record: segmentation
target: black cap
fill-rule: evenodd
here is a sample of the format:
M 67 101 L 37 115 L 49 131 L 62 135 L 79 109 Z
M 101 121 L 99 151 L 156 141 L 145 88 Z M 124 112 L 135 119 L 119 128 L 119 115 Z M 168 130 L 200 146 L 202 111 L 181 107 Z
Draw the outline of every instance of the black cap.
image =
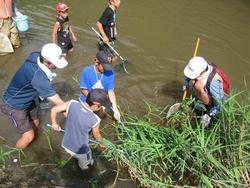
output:
M 97 60 L 101 63 L 105 71 L 110 71 L 114 69 L 114 67 L 111 62 L 108 61 L 109 56 L 110 57 L 114 57 L 112 53 L 107 51 L 102 50 L 102 51 L 97 52 L 96 56 Z
M 109 109 L 111 108 L 112 104 L 108 98 L 107 94 L 106 93 L 103 89 L 94 89 L 92 90 L 88 93 L 88 94 L 86 98 L 86 102 L 90 105 L 91 105 L 95 102 L 98 102 L 103 106 Z

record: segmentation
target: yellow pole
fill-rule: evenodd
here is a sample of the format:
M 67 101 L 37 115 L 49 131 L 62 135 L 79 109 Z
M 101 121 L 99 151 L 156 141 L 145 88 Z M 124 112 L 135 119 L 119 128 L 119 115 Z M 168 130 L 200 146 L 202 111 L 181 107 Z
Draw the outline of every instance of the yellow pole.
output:
M 200 39 L 198 36 L 197 40 L 194 53 L 193 57 L 195 57 L 197 54 L 198 49 L 200 41 Z M 185 99 L 187 94 L 187 90 L 184 90 L 184 91 L 182 99 L 183 101 Z

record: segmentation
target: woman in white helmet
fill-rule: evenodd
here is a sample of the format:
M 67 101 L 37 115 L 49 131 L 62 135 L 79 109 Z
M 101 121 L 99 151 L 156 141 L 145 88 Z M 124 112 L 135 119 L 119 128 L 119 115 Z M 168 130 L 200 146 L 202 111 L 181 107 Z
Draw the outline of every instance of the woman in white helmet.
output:
M 220 109 L 221 103 L 225 97 L 223 90 L 223 80 L 219 74 L 215 72 L 211 78 L 211 76 L 214 69 L 212 65 L 208 64 L 206 60 L 202 57 L 197 56 L 192 58 L 186 66 L 184 70 L 184 74 L 185 76 L 184 81 L 184 85 L 183 89 L 192 88 L 194 95 L 197 100 L 195 104 L 194 108 L 205 113 L 202 117 L 201 122 L 204 127 L 207 127 L 210 123 L 212 119 L 218 115 Z

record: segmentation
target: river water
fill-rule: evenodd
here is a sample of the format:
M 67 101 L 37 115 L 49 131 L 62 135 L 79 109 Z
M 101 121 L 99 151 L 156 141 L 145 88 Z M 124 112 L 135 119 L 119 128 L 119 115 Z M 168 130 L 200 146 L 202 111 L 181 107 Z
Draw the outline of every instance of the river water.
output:
M 250 26 L 249 22 L 250 12 L 250 0 L 177 0 L 172 1 L 162 0 L 123 0 L 117 15 L 118 35 L 116 46 L 118 52 L 129 61 L 127 68 L 130 74 L 125 74 L 120 66 L 116 67 L 116 92 L 118 103 L 122 110 L 138 114 L 142 113 L 145 106 L 143 100 L 156 105 L 163 106 L 170 105 L 179 100 L 182 94 L 181 85 L 183 74 L 183 69 L 188 61 L 193 55 L 197 37 L 201 38 L 198 55 L 205 57 L 208 61 L 214 63 L 223 68 L 230 78 L 233 90 L 241 90 L 249 88 L 250 68 L 250 40 L 249 36 Z M 55 87 L 64 100 L 77 99 L 79 91 L 78 84 L 71 78 L 78 76 L 84 66 L 91 64 L 97 51 L 97 36 L 88 28 L 87 23 L 93 26 L 107 4 L 107 1 L 93 0 L 78 0 L 70 1 L 65 1 L 70 6 L 69 16 L 78 39 L 78 42 L 74 44 L 76 50 L 68 56 L 69 64 L 66 69 L 57 71 L 58 76 L 55 80 Z M 21 35 L 22 47 L 16 50 L 14 54 L 0 57 L 0 90 L 1 94 L 7 86 L 11 78 L 19 66 L 32 51 L 39 51 L 44 44 L 50 41 L 52 29 L 56 16 L 55 8 L 56 1 L 50 1 L 38 0 L 34 1 L 26 0 L 17 0 L 18 7 L 22 13 L 28 15 L 30 19 L 30 31 Z M 45 136 L 41 133 L 37 140 L 26 151 L 36 160 L 46 162 L 46 157 L 40 160 L 41 156 L 51 155 L 47 148 Z M 9 142 L 14 144 L 15 134 L 7 118 L 1 114 L 0 136 L 4 137 Z M 52 141 L 55 148 L 59 147 L 62 136 L 54 132 Z M 49 111 L 42 111 L 42 128 L 49 120 Z M 105 129 L 110 135 L 113 130 L 106 125 Z M 124 182 L 119 185 L 125 186 Z M 112 179 L 106 183 L 111 183 Z

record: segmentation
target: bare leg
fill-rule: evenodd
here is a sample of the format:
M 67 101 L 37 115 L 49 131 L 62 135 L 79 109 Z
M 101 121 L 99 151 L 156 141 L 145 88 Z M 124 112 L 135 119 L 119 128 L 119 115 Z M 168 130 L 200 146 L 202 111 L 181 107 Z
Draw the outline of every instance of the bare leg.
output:
M 20 44 L 20 39 L 19 34 L 14 22 L 12 22 L 10 30 L 10 40 L 14 48 L 16 48 L 20 47 L 21 43 Z
M 28 131 L 23 134 L 22 134 L 21 138 L 18 138 L 20 139 L 16 142 L 16 146 L 14 146 L 18 149 L 23 149 L 27 147 L 34 139 L 35 135 L 34 137 L 34 130 L 32 129 Z
M 34 119 L 33 122 L 34 128 L 35 126 L 38 130 L 40 127 L 40 120 L 38 119 Z
M 24 149 L 25 148 L 34 140 L 35 136 L 36 135 L 38 130 L 40 127 L 39 128 L 40 121 L 39 119 L 35 119 L 31 122 L 33 125 L 33 129 L 32 129 L 28 131 L 23 134 L 22 135 L 16 143 L 16 148 L 20 149 Z
M 34 137 L 37 137 L 38 136 L 38 132 L 40 128 L 40 120 L 38 119 L 34 119 L 29 123 L 32 123 L 32 125 L 34 133 Z

